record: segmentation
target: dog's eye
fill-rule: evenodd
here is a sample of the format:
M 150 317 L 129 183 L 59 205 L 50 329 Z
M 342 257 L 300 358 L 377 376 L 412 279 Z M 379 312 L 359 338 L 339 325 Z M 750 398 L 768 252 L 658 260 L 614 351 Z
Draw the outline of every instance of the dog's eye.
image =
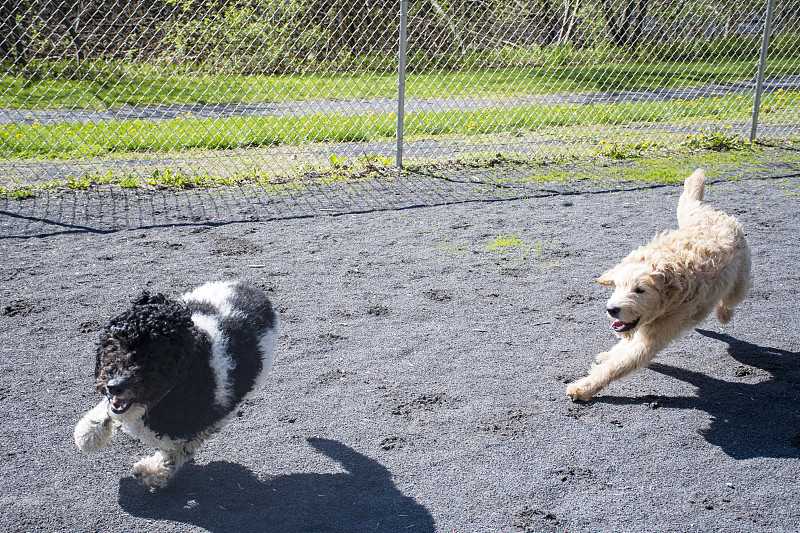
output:
M 636 287 L 634 290 L 635 293 L 640 294 L 642 294 L 646 291 L 641 287 Z

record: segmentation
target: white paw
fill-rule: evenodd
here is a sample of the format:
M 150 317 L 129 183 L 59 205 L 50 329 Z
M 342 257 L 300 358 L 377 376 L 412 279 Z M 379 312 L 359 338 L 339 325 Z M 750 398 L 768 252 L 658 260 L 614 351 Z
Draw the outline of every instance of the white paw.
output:
M 144 486 L 151 488 L 164 488 L 175 472 L 175 468 L 172 462 L 165 459 L 162 453 L 158 452 L 152 456 L 146 457 L 134 464 L 133 469 L 133 473 L 137 480 Z
M 603 362 L 607 360 L 613 355 L 609 352 L 601 352 L 596 356 L 595 360 L 598 364 Z
M 573 401 L 588 401 L 599 389 L 594 386 L 590 377 L 586 377 L 568 385 L 566 391 L 567 393 Z
M 76 446 L 83 452 L 95 452 L 100 450 L 108 444 L 113 435 L 115 425 L 108 414 L 106 402 L 102 402 L 89 412 L 76 424 L 73 435 Z

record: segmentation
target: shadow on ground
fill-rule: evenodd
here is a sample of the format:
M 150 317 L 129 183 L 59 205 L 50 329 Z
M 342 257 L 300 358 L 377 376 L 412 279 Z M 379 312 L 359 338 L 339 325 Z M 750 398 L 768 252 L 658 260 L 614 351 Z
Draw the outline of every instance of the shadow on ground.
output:
M 410 531 L 429 533 L 435 532 L 435 524 L 429 512 L 411 498 L 403 495 L 392 482 L 390 472 L 378 463 L 333 440 L 309 439 L 309 443 L 319 452 L 338 462 L 346 469 L 347 473 L 327 474 L 306 473 L 285 475 L 263 480 L 241 465 L 219 461 L 203 466 L 187 465 L 166 489 L 153 493 L 147 492 L 130 477 L 120 481 L 119 502 L 123 510 L 135 516 L 149 519 L 166 520 L 195 525 L 210 531 L 293 532 L 343 532 Z
M 597 398 L 606 403 L 647 403 L 664 408 L 704 410 L 712 417 L 709 427 L 700 431 L 708 442 L 719 447 L 727 454 L 736 459 L 746 459 L 758 457 L 800 457 L 800 413 L 797 408 L 800 403 L 800 353 L 748 343 L 725 334 L 700 329 L 696 332 L 709 338 L 727 343 L 729 356 L 742 364 L 732 372 L 743 381 L 727 381 L 689 370 L 658 363 L 650 364 L 650 369 L 697 387 L 697 395 L 689 397 L 649 396 L 637 398 Z
M 530 179 L 534 166 L 509 167 L 501 172 L 489 165 L 485 171 L 454 163 L 453 168 L 410 170 L 399 173 L 387 170 L 382 179 L 367 179 L 351 183 L 300 181 L 288 192 L 275 192 L 271 188 L 244 184 L 236 186 L 175 191 L 167 189 L 125 189 L 109 187 L 99 187 L 86 190 L 42 190 L 24 201 L 0 194 L 0 240 L 88 233 L 103 234 L 126 230 L 186 226 L 195 227 L 299 219 L 323 215 L 327 216 L 361 214 L 465 203 L 504 202 L 532 198 L 593 195 L 669 187 L 678 188 L 680 183 L 582 179 L 568 182 L 540 182 Z M 796 177 L 796 172 L 747 178 L 765 181 Z M 708 181 L 708 186 L 718 181 Z

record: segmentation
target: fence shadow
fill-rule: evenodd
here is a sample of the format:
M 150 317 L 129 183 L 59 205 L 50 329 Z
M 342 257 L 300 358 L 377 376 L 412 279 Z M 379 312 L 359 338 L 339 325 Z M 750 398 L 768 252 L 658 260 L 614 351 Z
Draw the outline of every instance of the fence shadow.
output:
M 652 363 L 648 368 L 697 387 L 697 395 L 689 397 L 649 396 L 642 398 L 597 398 L 608 403 L 628 403 L 655 402 L 663 408 L 704 410 L 712 417 L 709 427 L 700 432 L 708 442 L 720 447 L 725 453 L 736 459 L 746 459 L 758 457 L 800 457 L 800 418 L 796 407 L 800 404 L 800 353 L 749 343 L 721 333 L 698 329 L 697 332 L 706 337 L 727 343 L 729 355 L 743 365 L 734 371 L 744 381 L 726 381 L 697 372 L 660 363 Z
M 208 226 L 390 211 L 463 203 L 505 202 L 530 198 L 590 195 L 680 187 L 678 183 L 579 180 L 570 182 L 531 182 L 512 168 L 498 177 L 494 169 L 485 174 L 476 169 L 436 170 L 412 170 L 352 183 L 312 183 L 280 193 L 271 192 L 268 188 L 247 185 L 182 191 L 160 190 L 132 190 L 101 188 L 82 191 L 44 191 L 31 199 L 21 200 L 0 196 L 0 240 L 91 233 L 103 234 L 126 230 L 187 226 Z M 796 173 L 751 177 L 746 179 L 766 181 L 798 177 Z M 721 180 L 708 181 L 713 185 Z
M 167 488 L 152 494 L 142 489 L 132 477 L 121 480 L 119 490 L 119 504 L 126 512 L 138 517 L 191 524 L 213 532 L 241 531 L 286 533 L 315 531 L 338 532 L 410 531 L 432 533 L 436 530 L 434 521 L 427 509 L 401 493 L 392 482 L 390 472 L 377 462 L 336 441 L 324 439 L 308 439 L 309 444 L 319 452 L 341 464 L 348 472 L 333 474 L 306 473 L 283 475 L 262 481 L 242 465 L 221 461 L 213 462 L 205 466 L 187 465 Z
M 219 225 L 396 210 L 484 199 L 486 194 L 479 185 L 464 186 L 438 179 L 411 174 L 347 183 L 301 183 L 277 193 L 268 188 L 248 185 L 179 191 L 163 190 L 127 190 L 111 188 L 100 188 L 83 191 L 42 191 L 32 198 L 21 200 L 0 196 L 0 239 L 7 239 L 90 233 L 111 233 L 123 230 L 178 226 Z

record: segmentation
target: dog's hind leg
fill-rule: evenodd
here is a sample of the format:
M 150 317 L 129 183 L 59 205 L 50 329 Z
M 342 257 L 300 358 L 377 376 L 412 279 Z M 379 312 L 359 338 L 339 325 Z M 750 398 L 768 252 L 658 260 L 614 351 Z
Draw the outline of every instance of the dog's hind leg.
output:
M 716 307 L 715 314 L 720 323 L 727 324 L 733 317 L 735 307 L 745 298 L 751 286 L 750 269 L 750 261 L 749 257 L 739 270 L 738 276 L 730 292 L 723 297 Z

